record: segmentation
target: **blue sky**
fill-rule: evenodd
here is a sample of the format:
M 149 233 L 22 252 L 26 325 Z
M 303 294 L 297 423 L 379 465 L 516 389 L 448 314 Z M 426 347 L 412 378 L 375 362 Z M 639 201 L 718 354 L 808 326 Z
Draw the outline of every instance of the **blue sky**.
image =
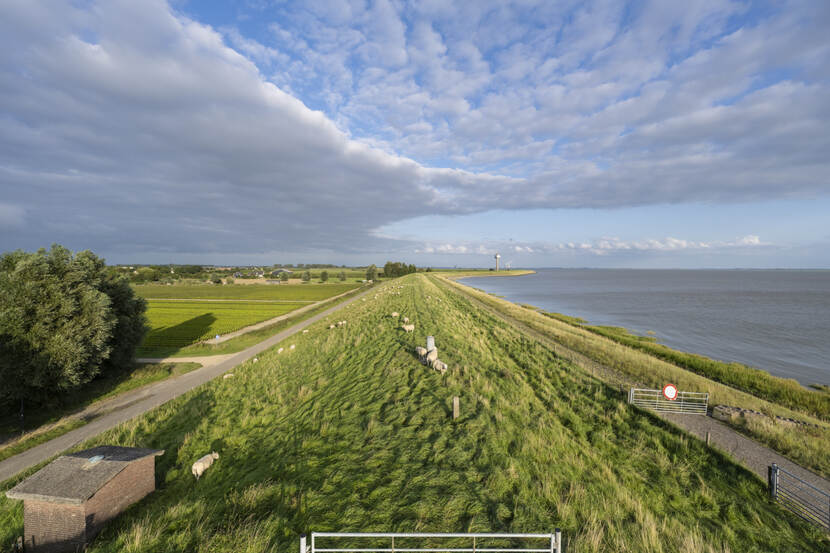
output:
M 288 262 L 382 263 L 391 258 L 425 265 L 487 266 L 496 250 L 515 266 L 688 267 L 830 267 L 830 36 L 830 4 L 823 2 L 576 2 L 295 2 L 97 1 L 47 3 L 16 0 L 0 5 L 0 250 L 31 249 L 59 242 L 75 249 L 89 248 L 115 262 L 275 263 Z

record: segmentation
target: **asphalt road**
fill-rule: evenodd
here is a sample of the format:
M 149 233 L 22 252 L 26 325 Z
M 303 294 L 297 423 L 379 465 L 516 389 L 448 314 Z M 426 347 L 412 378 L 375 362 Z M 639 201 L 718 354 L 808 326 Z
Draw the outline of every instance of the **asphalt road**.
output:
M 67 433 L 0 462 L 0 483 L 29 468 L 51 458 L 100 433 L 146 412 L 171 400 L 199 386 L 235 367 L 243 362 L 366 295 L 371 289 L 360 293 L 349 299 L 287 329 L 241 352 L 229 356 L 221 362 L 200 368 L 175 378 L 166 380 L 119 396 L 118 407 L 92 420 L 88 424 Z

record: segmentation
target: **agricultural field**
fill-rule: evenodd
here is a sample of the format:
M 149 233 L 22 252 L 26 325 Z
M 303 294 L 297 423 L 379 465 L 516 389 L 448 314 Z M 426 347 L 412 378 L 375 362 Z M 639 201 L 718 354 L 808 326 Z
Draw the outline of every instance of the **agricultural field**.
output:
M 765 483 L 721 454 L 656 417 L 626 405 L 624 394 L 557 356 L 448 286 L 423 275 L 410 275 L 378 286 L 367 296 L 258 356 L 234 369 L 234 379 L 218 379 L 76 448 L 113 444 L 164 449 L 155 469 L 159 489 L 107 527 L 91 546 L 89 552 L 222 551 L 295 551 L 300 533 L 314 531 L 538 532 L 560 527 L 569 553 L 628 552 L 827 552 L 829 538 L 768 501 Z M 0 551 L 23 530 L 22 505 L 0 494 Z M 421 365 L 412 349 L 434 334 L 441 357 L 451 368 L 443 375 Z M 221 457 L 197 482 L 189 471 L 192 462 L 211 450 Z M 392 310 L 410 318 L 416 331 L 404 334 Z M 451 418 L 453 395 L 461 398 L 461 416 Z M 330 330 L 329 323 L 346 319 L 348 325 Z M 4 491 L 25 475 L 0 485 Z
M 357 283 L 326 283 L 328 284 L 268 285 L 157 285 L 134 285 L 133 288 L 139 296 L 149 299 L 212 299 L 245 300 L 302 301 L 308 302 L 320 301 L 362 286 Z
M 182 347 L 220 335 L 224 335 L 254 324 L 285 314 L 309 304 L 305 303 L 293 303 L 229 301 L 196 301 L 148 300 L 147 318 L 150 329 L 141 346 L 142 350 L 150 348 L 159 348 Z

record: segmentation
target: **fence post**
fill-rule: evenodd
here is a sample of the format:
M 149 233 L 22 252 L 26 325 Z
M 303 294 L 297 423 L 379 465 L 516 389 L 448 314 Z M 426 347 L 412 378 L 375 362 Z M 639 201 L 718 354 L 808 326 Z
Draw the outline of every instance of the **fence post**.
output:
M 633 404 L 634 388 L 630 388 L 628 402 L 629 404 Z
M 562 553 L 561 532 L 559 528 L 555 528 L 555 540 L 556 544 L 555 549 L 555 553 Z
M 778 468 L 777 464 L 773 463 L 768 470 L 768 476 L 770 495 L 773 500 L 777 500 L 778 482 Z
M 306 534 L 301 534 L 300 539 L 300 553 L 306 553 Z
M 460 400 L 458 396 L 454 396 L 452 401 L 453 407 L 453 420 L 457 419 L 460 415 Z

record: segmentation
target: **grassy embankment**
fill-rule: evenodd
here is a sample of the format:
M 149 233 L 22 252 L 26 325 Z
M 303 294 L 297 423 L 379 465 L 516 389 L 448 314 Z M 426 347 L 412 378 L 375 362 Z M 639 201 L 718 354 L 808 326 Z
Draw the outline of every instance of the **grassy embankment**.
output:
M 78 412 L 124 393 L 170 377 L 186 373 L 201 366 L 196 363 L 166 363 L 164 364 L 137 364 L 125 370 L 114 372 L 93 381 L 80 390 L 61 396 L 59 403 L 30 410 L 26 413 L 26 434 L 19 436 L 20 428 L 19 421 L 15 415 L 0 418 L 0 436 L 18 436 L 7 440 L 0 444 L 0 461 L 10 457 L 64 434 L 89 422 L 78 416 Z
M 119 426 L 82 446 L 107 443 L 166 449 L 157 462 L 158 490 L 103 531 L 89 551 L 292 551 L 301 531 L 546 531 L 562 527 L 569 552 L 822 551 L 828 546 L 827 537 L 769 503 L 764 484 L 744 469 L 653 416 L 625 405 L 623 395 L 456 293 L 418 274 L 382 285 L 365 302 L 359 301 L 283 343 L 298 347 L 279 355 L 274 348 L 235 369 L 233 379 L 215 380 L 131 422 Z M 0 548 L 22 532 L 21 505 L 0 496 Z M 432 333 L 450 370 L 443 376 L 419 364 L 412 349 Z M 220 453 L 220 458 L 197 483 L 190 474 L 190 463 L 212 449 Z M 414 334 L 403 333 L 390 311 L 407 316 L 417 325 Z M 461 397 L 461 418 L 451 421 L 451 397 Z M 347 319 L 346 327 L 328 330 L 330 321 Z
M 724 404 L 752 409 L 771 415 L 797 419 L 819 425 L 818 428 L 777 421 L 773 418 L 737 417 L 731 422 L 735 427 L 755 439 L 825 476 L 830 478 L 830 425 L 802 410 L 797 411 L 712 380 L 638 349 L 627 346 L 575 324 L 576 320 L 561 320 L 490 295 L 485 292 L 444 279 L 447 285 L 456 287 L 489 307 L 502 313 L 555 342 L 585 357 L 591 362 L 612 369 L 612 375 L 597 370 L 596 374 L 617 385 L 659 388 L 668 381 L 676 384 L 681 390 L 710 392 L 710 405 Z
M 293 312 L 289 312 L 285 318 L 267 326 L 247 332 L 231 339 L 220 343 L 202 342 L 184 346 L 159 346 L 151 347 L 144 344 L 136 350 L 136 357 L 196 357 L 237 353 L 293 325 L 309 318 L 325 310 L 346 300 L 365 288 L 358 285 L 348 285 L 345 291 L 334 289 L 335 293 L 319 301 L 319 305 L 304 304 Z M 227 289 L 233 289 L 233 286 L 223 286 Z M 272 297 L 279 297 L 272 294 Z
M 633 335 L 626 328 L 605 326 L 590 325 L 584 320 L 555 313 L 544 313 L 545 315 L 585 329 L 630 347 L 641 350 L 656 357 L 716 381 L 749 393 L 755 396 L 825 420 L 830 420 L 830 395 L 819 393 L 805 388 L 795 380 L 776 377 L 765 371 L 757 369 L 736 362 L 729 363 L 718 361 L 703 356 L 675 350 L 657 342 L 654 337 Z
M 453 278 L 485 277 L 502 276 L 521 276 L 535 273 L 534 270 L 521 269 L 511 270 L 490 271 L 489 269 L 437 269 L 429 274 L 435 275 L 444 275 Z

